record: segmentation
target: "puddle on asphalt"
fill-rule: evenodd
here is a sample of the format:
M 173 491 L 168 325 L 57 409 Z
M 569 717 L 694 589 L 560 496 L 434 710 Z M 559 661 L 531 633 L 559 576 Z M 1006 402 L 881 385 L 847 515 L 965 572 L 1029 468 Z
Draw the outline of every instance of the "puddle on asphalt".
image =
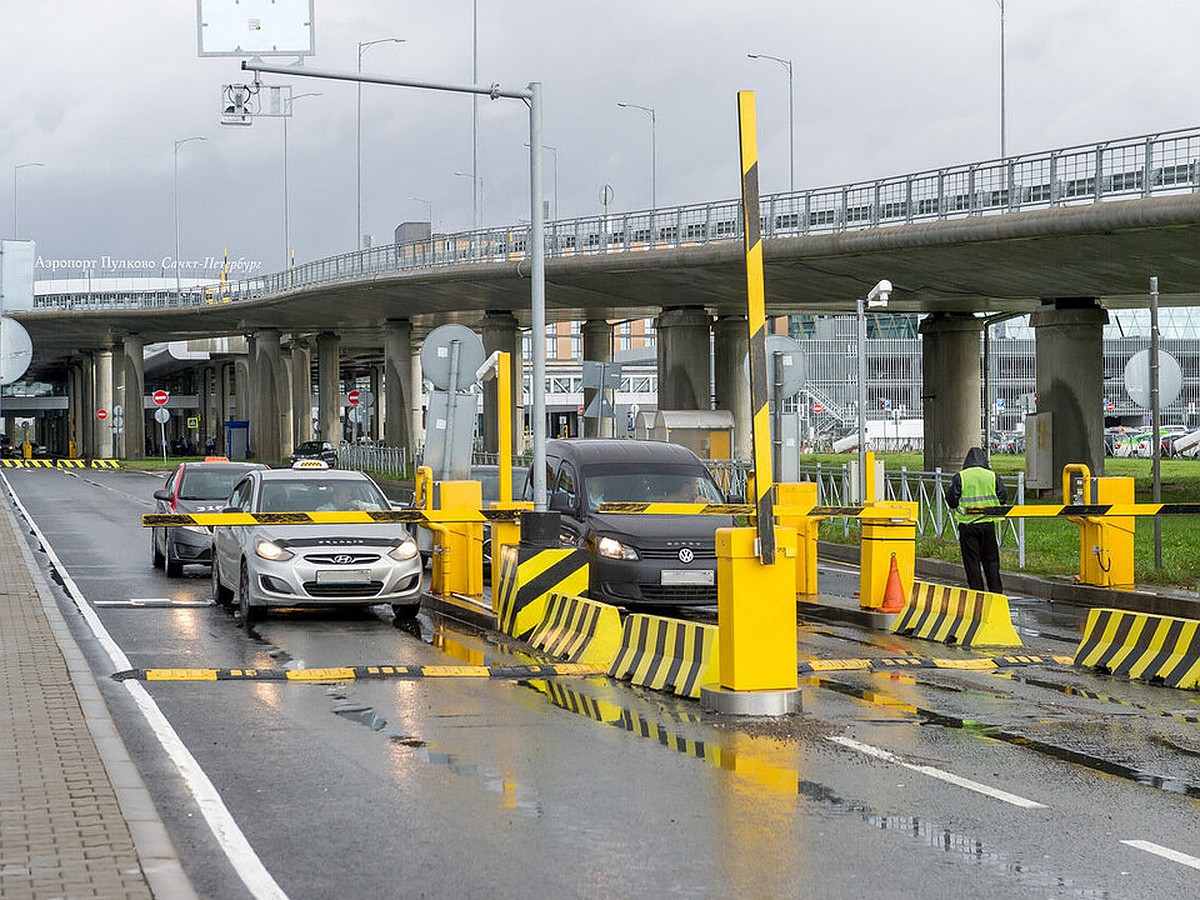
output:
M 1059 683 L 1016 672 L 1010 670 L 1006 672 L 997 672 L 992 674 L 1037 687 L 1084 699 L 1113 704 L 1158 716 L 1178 719 L 1190 723 L 1200 723 L 1200 712 L 1186 712 L 1167 710 L 1104 694 L 1086 689 L 1078 685 Z M 1137 684 L 1145 683 L 1130 682 Z
M 839 682 L 823 676 L 811 676 L 800 679 L 804 683 L 873 703 L 879 702 L 876 698 L 883 697 L 885 706 L 895 709 L 910 708 L 914 717 L 914 724 L 947 728 L 971 733 L 983 738 L 1001 741 L 1056 759 L 1170 793 L 1200 798 L 1200 785 L 1193 784 L 1183 778 L 1147 772 L 1081 751 L 1055 745 L 1004 729 L 1004 727 L 944 714 L 910 705 L 882 693 Z

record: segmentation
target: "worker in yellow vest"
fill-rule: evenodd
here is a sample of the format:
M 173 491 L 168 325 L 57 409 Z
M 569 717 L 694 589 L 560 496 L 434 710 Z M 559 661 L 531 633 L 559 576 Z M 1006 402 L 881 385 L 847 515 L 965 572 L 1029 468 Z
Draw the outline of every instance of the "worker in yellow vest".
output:
M 968 585 L 971 589 L 1002 593 L 999 552 L 995 523 L 999 517 L 981 513 L 966 514 L 962 509 L 1000 507 L 1006 504 L 1006 494 L 1004 486 L 989 466 L 986 452 L 981 447 L 973 447 L 967 453 L 962 470 L 954 475 L 946 495 L 947 503 L 954 512 L 957 523 L 961 553 Z

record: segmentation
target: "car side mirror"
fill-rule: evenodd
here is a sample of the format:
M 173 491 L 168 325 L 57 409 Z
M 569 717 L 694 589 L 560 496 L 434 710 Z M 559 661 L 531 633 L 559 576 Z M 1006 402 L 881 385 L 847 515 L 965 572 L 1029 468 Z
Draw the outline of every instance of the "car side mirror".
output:
M 563 513 L 572 513 L 576 510 L 568 495 L 561 493 L 555 493 L 551 495 L 549 506 L 549 511 Z
M 239 513 L 243 511 L 240 508 L 236 506 L 225 506 L 222 510 L 223 513 Z
M 169 503 L 173 498 L 171 492 L 166 489 L 159 489 L 154 491 L 153 495 L 154 499 Z

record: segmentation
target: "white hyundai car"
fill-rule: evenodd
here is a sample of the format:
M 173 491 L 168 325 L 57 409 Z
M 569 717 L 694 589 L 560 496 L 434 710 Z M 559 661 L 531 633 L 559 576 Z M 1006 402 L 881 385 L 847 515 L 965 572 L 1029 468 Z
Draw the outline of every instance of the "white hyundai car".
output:
M 218 526 L 214 529 L 212 575 L 214 600 L 221 605 L 237 604 L 244 626 L 261 620 L 270 608 L 390 604 L 397 617 L 412 618 L 419 611 L 423 568 L 417 544 L 402 524 L 303 525 Z M 290 469 L 266 469 L 251 471 L 235 485 L 226 510 L 255 513 L 390 510 L 390 503 L 372 479 L 360 472 L 328 469 L 321 462 L 305 461 Z

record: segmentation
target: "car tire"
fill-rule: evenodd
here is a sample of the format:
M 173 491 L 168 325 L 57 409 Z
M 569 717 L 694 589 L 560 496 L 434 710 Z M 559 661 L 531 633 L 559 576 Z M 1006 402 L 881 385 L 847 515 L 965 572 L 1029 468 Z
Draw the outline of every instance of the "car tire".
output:
M 420 610 L 420 603 L 415 604 L 393 604 L 392 609 L 396 619 L 410 620 L 416 618 Z
M 165 541 L 164 568 L 167 577 L 172 578 L 177 578 L 182 576 L 183 572 L 183 563 L 176 558 L 172 551 L 172 543 L 168 534 Z
M 253 606 L 249 602 L 249 578 L 247 566 L 243 561 L 240 571 L 238 594 L 238 605 L 243 627 L 249 629 L 251 625 L 263 620 L 266 615 L 266 607 Z
M 157 535 L 158 529 L 151 529 L 150 532 L 152 556 L 152 567 L 156 569 L 164 567 L 164 558 L 163 554 L 159 552 L 157 541 Z
M 234 597 L 233 591 L 225 587 L 221 584 L 219 570 L 215 551 L 215 547 L 213 552 L 212 573 L 212 593 L 213 599 L 216 604 L 224 607 L 228 607 L 232 605 Z

